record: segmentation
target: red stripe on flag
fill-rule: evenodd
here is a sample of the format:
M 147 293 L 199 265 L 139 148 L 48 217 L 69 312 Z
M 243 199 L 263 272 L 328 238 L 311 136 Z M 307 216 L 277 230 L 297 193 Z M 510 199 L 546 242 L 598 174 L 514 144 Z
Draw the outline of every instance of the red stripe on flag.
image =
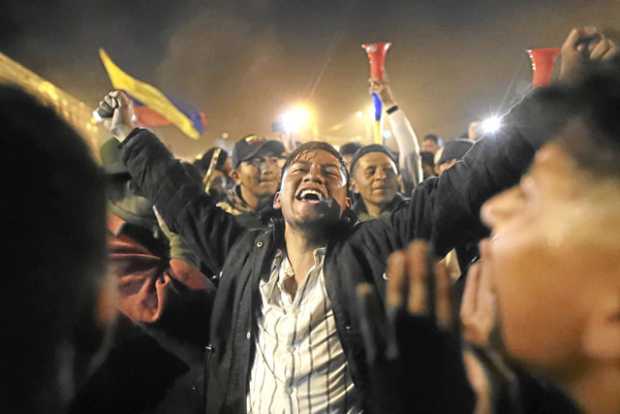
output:
M 158 113 L 146 106 L 135 106 L 134 110 L 139 123 L 146 127 L 157 127 L 171 125 L 171 122 Z

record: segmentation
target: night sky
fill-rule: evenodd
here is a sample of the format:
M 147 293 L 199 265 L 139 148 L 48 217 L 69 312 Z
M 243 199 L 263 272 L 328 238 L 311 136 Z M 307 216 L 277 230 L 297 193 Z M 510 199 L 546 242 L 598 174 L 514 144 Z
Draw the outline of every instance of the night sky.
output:
M 225 131 L 234 139 L 251 132 L 269 134 L 275 117 L 292 104 L 304 100 L 315 108 L 321 134 L 325 136 L 359 136 L 361 128 L 353 113 L 370 104 L 367 90 L 368 64 L 360 43 L 385 39 L 393 43 L 386 62 L 395 95 L 419 135 L 434 131 L 449 139 L 462 134 L 470 120 L 504 110 L 528 88 L 530 70 L 525 48 L 560 46 L 572 26 L 588 24 L 620 28 L 620 0 L 445 1 L 287 0 L 237 0 L 215 1 L 181 0 L 30 1 L 3 0 L 0 15 L 0 51 L 93 106 L 111 87 L 96 50 L 103 46 L 122 69 L 204 110 L 209 118 L 208 130 L 200 141 L 193 141 L 169 127 L 159 131 L 179 155 L 190 156 L 206 148 Z M 343 124 L 343 129 L 332 131 L 335 124 Z

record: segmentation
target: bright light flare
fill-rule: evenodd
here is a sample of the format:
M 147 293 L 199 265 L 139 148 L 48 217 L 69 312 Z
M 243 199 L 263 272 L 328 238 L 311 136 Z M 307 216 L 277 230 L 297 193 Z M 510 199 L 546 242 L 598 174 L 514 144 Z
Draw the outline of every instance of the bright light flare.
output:
M 281 116 L 283 126 L 286 132 L 291 133 L 296 133 L 301 131 L 310 126 L 312 118 L 312 114 L 310 110 L 306 107 L 302 106 L 297 106 L 292 108 L 286 112 Z
M 500 117 L 498 116 L 492 116 L 488 118 L 484 120 L 483 120 L 480 126 L 484 134 L 493 134 L 500 130 L 502 126 L 502 122 Z

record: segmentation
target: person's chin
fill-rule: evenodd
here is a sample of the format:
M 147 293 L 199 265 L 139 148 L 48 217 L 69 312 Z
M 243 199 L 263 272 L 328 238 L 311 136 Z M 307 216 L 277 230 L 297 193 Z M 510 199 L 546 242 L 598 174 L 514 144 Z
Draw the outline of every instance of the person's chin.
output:
M 259 187 L 269 189 L 274 189 L 278 187 L 279 182 L 276 180 L 266 180 L 262 181 L 259 181 Z
M 339 215 L 337 209 L 333 208 L 326 208 L 325 206 L 317 205 L 300 205 L 297 209 L 294 220 L 299 226 L 311 228 L 317 226 L 322 228 L 336 223 L 339 219 Z
M 375 194 L 375 196 L 371 198 L 372 203 L 376 205 L 383 205 L 388 204 L 391 200 L 390 198 L 383 196 L 376 196 Z

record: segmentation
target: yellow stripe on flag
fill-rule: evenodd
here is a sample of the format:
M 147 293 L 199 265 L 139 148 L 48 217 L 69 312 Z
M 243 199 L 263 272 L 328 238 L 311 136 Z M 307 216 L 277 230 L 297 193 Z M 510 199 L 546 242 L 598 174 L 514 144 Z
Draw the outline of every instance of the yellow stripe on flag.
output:
M 194 139 L 198 139 L 200 135 L 189 118 L 179 110 L 169 100 L 163 93 L 153 86 L 132 77 L 126 73 L 115 64 L 104 50 L 100 49 L 99 54 L 110 79 L 114 89 L 124 90 L 135 98 L 167 119 L 184 133 L 188 136 Z

